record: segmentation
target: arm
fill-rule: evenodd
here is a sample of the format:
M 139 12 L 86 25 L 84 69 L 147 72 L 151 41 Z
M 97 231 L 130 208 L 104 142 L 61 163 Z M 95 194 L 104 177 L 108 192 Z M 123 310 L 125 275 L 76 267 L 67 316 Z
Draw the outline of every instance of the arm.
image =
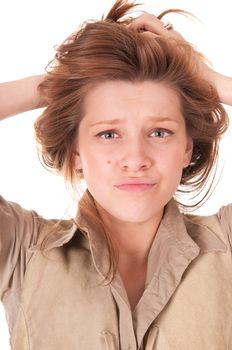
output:
M 33 76 L 18 80 L 4 83 L 0 83 L 0 120 L 19 113 L 25 112 L 29 110 L 34 109 L 45 106 L 45 104 L 41 100 L 38 88 L 39 84 L 43 81 L 44 75 L 36 75 L 38 76 Z
M 213 85 L 214 85 L 218 92 L 219 97 L 221 102 L 230 105 L 232 105 L 232 77 L 228 77 L 221 74 L 213 70 L 207 66 L 205 65 L 204 69 L 204 73 L 207 80 Z

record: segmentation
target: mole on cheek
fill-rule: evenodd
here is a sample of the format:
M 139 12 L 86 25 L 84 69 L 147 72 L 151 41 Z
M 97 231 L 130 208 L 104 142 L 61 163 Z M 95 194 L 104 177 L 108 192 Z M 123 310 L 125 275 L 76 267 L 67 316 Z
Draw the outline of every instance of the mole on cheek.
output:
M 108 159 L 107 164 L 111 164 L 111 161 L 109 160 Z

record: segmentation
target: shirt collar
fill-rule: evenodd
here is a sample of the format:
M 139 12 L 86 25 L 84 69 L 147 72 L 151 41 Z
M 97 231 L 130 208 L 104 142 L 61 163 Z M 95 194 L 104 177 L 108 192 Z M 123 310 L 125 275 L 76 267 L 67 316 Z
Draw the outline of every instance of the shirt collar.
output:
M 224 242 L 209 228 L 207 226 L 197 222 L 194 216 L 186 215 L 181 214 L 174 199 L 172 199 L 165 207 L 164 215 L 152 246 L 151 251 L 153 250 L 153 245 L 156 245 L 156 247 L 164 241 L 180 246 L 181 249 L 186 251 L 191 247 L 198 247 L 201 252 L 220 251 L 226 251 L 227 248 Z M 87 237 L 85 247 L 90 249 L 97 266 L 101 265 L 107 261 L 107 251 L 105 241 L 102 233 L 96 232 L 96 230 L 80 213 L 79 209 L 75 220 L 63 220 L 54 222 L 54 220 L 49 221 L 49 226 L 47 220 L 44 220 L 44 231 L 49 232 L 48 226 L 51 227 L 51 233 L 47 235 L 43 245 L 41 244 L 42 238 L 44 238 L 46 234 L 41 234 L 41 238 L 37 244 L 30 248 L 31 251 L 43 250 L 47 251 L 53 248 L 61 247 L 70 241 L 74 235 L 83 234 Z M 90 198 L 87 190 L 81 200 L 83 201 Z M 102 260 L 100 264 L 97 261 Z
M 227 247 L 210 228 L 197 222 L 195 218 L 199 218 L 199 216 L 194 217 L 187 215 L 181 214 L 176 201 L 173 199 L 166 205 L 163 217 L 154 240 L 151 247 L 148 258 L 147 274 L 146 285 L 148 285 L 153 277 L 155 268 L 157 275 L 163 268 L 164 264 L 166 264 L 166 260 L 176 268 L 179 269 L 183 262 L 192 260 L 201 253 L 213 251 L 226 251 Z
M 162 232 L 166 232 L 166 235 L 168 235 L 175 239 L 177 244 L 181 244 L 183 248 L 186 248 L 194 242 L 200 249 L 201 253 L 212 251 L 226 251 L 227 247 L 226 245 L 209 226 L 210 220 L 212 220 L 214 216 L 209 217 L 197 216 L 198 215 L 181 214 L 178 207 L 176 202 L 173 198 L 166 206 L 164 215 L 163 219 L 161 223 Z

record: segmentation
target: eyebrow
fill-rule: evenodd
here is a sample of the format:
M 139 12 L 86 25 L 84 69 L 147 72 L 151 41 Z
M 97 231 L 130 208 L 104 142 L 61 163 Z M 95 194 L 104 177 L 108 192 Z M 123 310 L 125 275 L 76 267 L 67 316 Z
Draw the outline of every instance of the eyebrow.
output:
M 117 118 L 118 119 L 106 120 L 105 120 L 90 124 L 90 126 L 92 126 L 104 124 L 112 125 L 121 124 L 125 124 L 125 120 L 124 120 Z M 177 123 L 179 122 L 175 120 L 167 117 L 151 117 L 147 119 L 147 121 L 162 122 L 167 122 L 165 121 Z

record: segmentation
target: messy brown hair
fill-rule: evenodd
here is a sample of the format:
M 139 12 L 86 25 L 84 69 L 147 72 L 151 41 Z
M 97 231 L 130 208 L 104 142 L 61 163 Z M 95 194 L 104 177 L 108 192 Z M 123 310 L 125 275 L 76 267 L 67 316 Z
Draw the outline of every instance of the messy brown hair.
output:
M 174 88 L 180 96 L 182 112 L 185 119 L 187 131 L 193 140 L 193 152 L 190 164 L 183 172 L 180 187 L 176 193 L 192 193 L 200 195 L 201 191 L 207 184 L 215 168 L 218 156 L 219 139 L 226 129 L 228 124 L 227 115 L 219 100 L 217 92 L 199 73 L 198 59 L 202 59 L 199 53 L 189 44 L 185 41 L 180 39 L 172 39 L 161 36 L 147 36 L 142 32 L 126 26 L 132 17 L 124 17 L 135 8 L 135 4 L 125 0 L 118 0 L 105 18 L 98 21 L 89 21 L 84 23 L 82 27 L 57 48 L 56 57 L 50 65 L 48 73 L 40 88 L 42 93 L 48 104 L 42 115 L 36 122 L 35 127 L 37 139 L 40 145 L 43 162 L 49 167 L 56 170 L 64 176 L 70 183 L 75 184 L 82 179 L 83 175 L 75 171 L 73 165 L 76 140 L 79 124 L 83 117 L 83 104 L 87 93 L 94 86 L 102 82 L 119 80 L 133 82 L 147 81 L 163 82 Z M 109 234 L 104 229 L 104 224 L 98 214 L 94 200 L 88 190 L 79 203 L 79 213 L 92 225 L 99 228 L 105 238 L 109 253 L 109 272 L 115 273 L 117 264 L 116 254 L 113 241 Z M 206 197 L 212 184 L 210 183 L 207 191 L 193 206 L 199 205 Z

